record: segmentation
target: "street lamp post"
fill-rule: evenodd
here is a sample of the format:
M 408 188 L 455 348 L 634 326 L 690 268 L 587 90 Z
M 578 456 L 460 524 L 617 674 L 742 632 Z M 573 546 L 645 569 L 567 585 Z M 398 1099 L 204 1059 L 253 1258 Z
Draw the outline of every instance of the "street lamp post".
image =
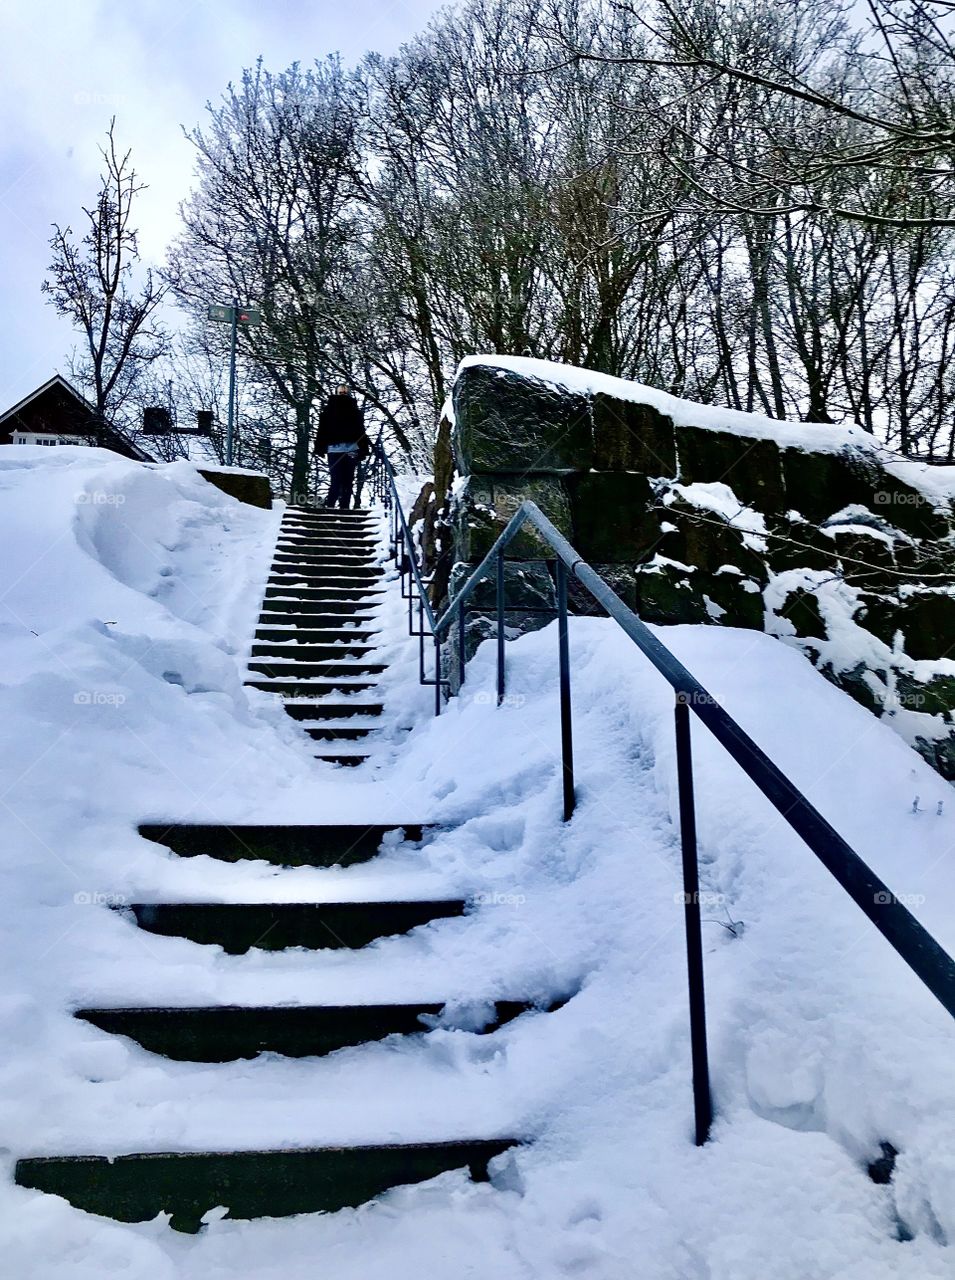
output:
M 231 329 L 228 407 L 226 442 L 226 465 L 233 465 L 236 410 L 235 398 L 236 385 L 236 345 L 238 324 L 257 325 L 261 323 L 261 311 L 255 307 L 240 308 L 238 298 L 233 298 L 231 305 L 219 304 L 211 304 L 208 308 L 208 318 L 213 321 L 230 324 Z
M 236 372 L 236 345 L 238 302 L 238 298 L 233 298 L 231 309 L 231 332 L 230 355 L 229 390 L 226 442 L 226 466 L 233 465 L 234 447 L 235 390 Z

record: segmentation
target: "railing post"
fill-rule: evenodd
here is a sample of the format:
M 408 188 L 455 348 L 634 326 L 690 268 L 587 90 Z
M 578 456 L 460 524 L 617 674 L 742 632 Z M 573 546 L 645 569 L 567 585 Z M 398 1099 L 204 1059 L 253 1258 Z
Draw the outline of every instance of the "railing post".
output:
M 505 694 L 505 644 L 504 621 L 504 571 L 505 565 L 503 549 L 498 551 L 496 567 L 496 603 L 497 625 L 497 702 L 499 706 L 503 703 Z
M 419 598 L 418 605 L 418 623 L 416 633 L 419 643 L 419 682 L 423 685 L 426 681 L 425 660 L 424 653 L 425 649 L 424 642 L 424 629 L 422 623 L 423 609 Z
M 569 821 L 575 809 L 575 800 L 573 744 L 568 622 L 568 589 L 567 568 L 563 560 L 557 558 L 557 579 L 558 629 L 561 737 L 563 807 L 563 821 Z
M 459 690 L 465 680 L 465 673 L 466 657 L 465 653 L 466 633 L 466 608 L 463 599 L 459 604 L 457 614 L 458 638 L 458 684 Z
M 696 827 L 688 695 L 678 691 L 675 708 L 676 752 L 684 892 L 684 907 L 686 942 L 696 1145 L 701 1146 L 708 1140 L 712 1117 L 706 1027 L 704 978 Z
M 441 715 L 442 688 L 441 669 L 441 642 L 439 634 L 435 631 L 434 638 L 435 687 L 435 716 Z

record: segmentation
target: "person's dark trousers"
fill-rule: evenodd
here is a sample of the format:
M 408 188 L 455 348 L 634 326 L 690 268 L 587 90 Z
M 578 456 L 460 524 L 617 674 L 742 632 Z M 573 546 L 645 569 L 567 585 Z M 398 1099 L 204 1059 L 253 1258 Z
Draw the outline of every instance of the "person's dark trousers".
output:
M 328 455 L 330 484 L 325 506 L 329 508 L 339 507 L 342 511 L 350 508 L 356 468 L 358 459 L 354 454 L 342 453 L 333 453 Z

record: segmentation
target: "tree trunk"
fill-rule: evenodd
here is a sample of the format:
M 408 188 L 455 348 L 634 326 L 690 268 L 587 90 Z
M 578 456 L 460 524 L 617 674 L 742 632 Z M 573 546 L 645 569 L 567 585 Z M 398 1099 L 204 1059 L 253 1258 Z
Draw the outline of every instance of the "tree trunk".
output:
M 308 485 L 311 438 L 311 424 L 310 401 L 297 401 L 295 405 L 296 425 L 296 435 L 291 487 L 289 499 L 291 504 L 307 503 L 309 499 Z

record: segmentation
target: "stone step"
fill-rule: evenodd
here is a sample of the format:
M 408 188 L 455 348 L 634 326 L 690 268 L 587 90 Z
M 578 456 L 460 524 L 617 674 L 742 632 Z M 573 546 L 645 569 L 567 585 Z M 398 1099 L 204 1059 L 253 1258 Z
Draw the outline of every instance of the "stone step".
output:
M 278 613 L 260 616 L 257 633 L 262 635 L 280 632 L 299 635 L 303 637 L 310 635 L 340 635 L 343 641 L 348 642 L 354 639 L 377 637 L 380 633 L 369 629 L 376 619 L 347 614 L 334 616 L 319 614 L 286 614 Z M 286 625 L 289 618 L 299 620 L 290 625 Z
M 344 1049 L 376 1042 L 391 1036 L 425 1035 L 431 1029 L 423 1019 L 441 1017 L 444 1003 L 352 1005 L 210 1006 L 205 1007 L 87 1008 L 75 1010 L 75 1016 L 109 1033 L 131 1038 L 149 1052 L 177 1061 L 221 1063 L 272 1053 L 287 1057 L 320 1057 Z M 487 1035 L 534 1007 L 525 1001 L 497 1001 L 488 1023 L 479 1030 Z
M 361 741 L 380 729 L 380 723 L 357 727 L 342 726 L 315 725 L 303 723 L 302 727 L 309 736 L 315 741 L 338 742 Z
M 338 547 L 312 550 L 294 547 L 287 548 L 275 547 L 272 569 L 279 565 L 301 564 L 305 566 L 319 567 L 325 565 L 374 570 L 380 573 L 384 571 L 377 555 L 362 550 L 352 551 Z
M 117 910 L 132 912 L 139 928 L 164 936 L 185 938 L 200 945 L 217 945 L 230 954 L 243 954 L 252 949 L 277 951 L 289 948 L 324 949 L 360 949 L 377 940 L 404 935 L 435 920 L 460 917 L 468 905 L 462 899 L 439 900 L 313 903 L 309 902 L 266 903 L 175 903 L 135 904 Z
M 354 507 L 346 511 L 336 507 L 286 507 L 282 517 L 284 520 L 352 520 L 357 522 L 368 521 L 378 522 L 378 516 L 367 507 Z
M 343 538 L 337 541 L 319 544 L 297 542 L 283 545 L 281 539 L 277 542 L 274 555 L 285 560 L 292 559 L 335 561 L 340 560 L 350 563 L 359 562 L 378 563 L 378 547 L 355 546 Z
M 356 620 L 350 615 L 359 614 L 358 622 L 376 621 L 373 611 L 379 609 L 384 602 L 384 593 L 376 590 L 367 590 L 332 588 L 273 588 L 269 587 L 259 615 L 276 613 L 301 615 L 310 613 L 323 614 L 337 619 L 334 625 L 344 625 Z M 267 594 L 274 590 L 278 593 L 274 595 Z
M 322 662 L 310 662 L 306 659 L 299 662 L 293 658 L 257 658 L 247 666 L 257 677 L 264 676 L 270 680 L 351 680 L 356 677 L 379 676 L 386 668 L 381 662 L 360 662 L 346 658 L 327 659 Z
M 350 573 L 284 573 L 280 565 L 277 571 L 271 571 L 267 580 L 267 590 L 278 590 L 280 597 L 337 600 L 345 602 L 367 601 L 370 607 L 380 605 L 384 599 L 385 584 L 376 578 L 356 576 Z M 266 596 L 264 605 L 276 597 Z
M 234 862 L 246 859 L 262 859 L 278 865 L 328 867 L 368 861 L 377 854 L 384 836 L 395 831 L 403 834 L 404 840 L 416 843 L 422 840 L 426 828 L 421 824 L 381 825 L 352 824 L 312 825 L 232 825 L 165 822 L 141 824 L 138 829 L 141 836 L 164 846 L 180 856 L 208 856 L 225 861 Z
M 303 625 L 284 626 L 273 624 L 259 625 L 255 631 L 254 643 L 269 643 L 282 644 L 292 641 L 304 645 L 323 645 L 334 647 L 340 644 L 347 647 L 364 645 L 374 637 L 380 635 L 380 630 L 363 629 L 358 626 L 313 627 L 310 615 L 303 615 Z
M 376 619 L 347 614 L 334 616 L 306 614 L 285 614 L 276 612 L 260 618 L 256 636 L 270 636 L 277 633 L 300 636 L 306 643 L 309 636 L 340 636 L 343 643 L 359 642 L 376 639 L 381 633 L 371 629 Z M 300 620 L 286 626 L 288 619 Z
M 283 521 L 279 531 L 282 536 L 295 533 L 308 535 L 363 539 L 378 539 L 381 535 L 381 527 L 377 521 L 360 521 L 338 520 L 330 518 L 314 519 L 297 518 Z
M 324 587 L 271 583 L 266 586 L 263 609 L 270 611 L 287 611 L 287 604 L 317 603 L 327 606 L 324 612 L 348 611 L 343 608 L 339 610 L 332 606 L 375 608 L 383 602 L 384 590 L 365 584 L 353 586 L 343 582 L 337 582 Z M 323 610 L 299 609 L 300 612 L 320 612 Z
M 350 528 L 321 528 L 300 526 L 298 527 L 283 527 L 278 534 L 276 543 L 277 549 L 284 544 L 293 548 L 312 547 L 344 552 L 348 554 L 376 554 L 382 545 L 379 532 L 375 530 L 357 530 Z
M 353 507 L 341 512 L 338 508 L 330 508 L 323 504 L 311 503 L 295 503 L 286 506 L 286 514 L 324 515 L 331 514 L 349 517 L 362 515 L 366 517 L 373 517 L 375 513 L 372 508 L 362 507 Z
M 373 568 L 381 573 L 381 565 L 376 556 L 366 556 L 365 552 L 357 556 L 352 556 L 335 548 L 315 550 L 302 550 L 293 547 L 285 548 L 277 547 L 271 568 L 274 572 L 285 572 L 285 563 L 304 568 L 320 568 L 326 566 L 332 566 L 352 568 Z
M 249 662 L 249 670 L 273 679 L 308 678 L 330 678 L 360 676 L 380 674 L 387 669 L 384 664 L 361 660 L 354 660 L 338 655 L 332 659 L 320 660 L 301 659 L 297 657 L 256 659 Z
M 369 753 L 346 753 L 329 750 L 315 753 L 314 758 L 319 761 L 342 767 L 357 767 L 363 764 L 371 757 Z
M 334 523 L 373 527 L 377 529 L 381 527 L 382 523 L 380 516 L 374 513 L 366 512 L 343 512 L 336 510 L 326 510 L 312 512 L 292 511 L 286 511 L 283 515 L 281 523 L 282 527 L 291 523 Z
M 345 578 L 355 578 L 364 581 L 381 578 L 383 574 L 382 568 L 373 562 L 362 560 L 346 561 L 326 559 L 303 559 L 297 556 L 286 559 L 277 556 L 270 568 L 270 576 L 286 578 L 298 575 L 306 579 Z
M 325 620 L 320 625 L 336 629 L 351 625 L 360 626 L 377 625 L 380 620 L 375 613 L 384 601 L 379 598 L 369 598 L 362 592 L 343 598 L 341 592 L 299 589 L 304 593 L 298 597 L 281 592 L 278 596 L 270 596 L 262 602 L 259 621 L 261 625 L 300 625 L 288 619 L 316 615 Z M 314 627 L 320 624 L 309 619 L 307 625 Z
M 267 583 L 280 585 L 287 583 L 301 582 L 306 586 L 314 583 L 348 581 L 362 585 L 382 579 L 383 571 L 380 567 L 357 567 L 340 564 L 298 564 L 279 562 L 271 567 Z
M 297 598 L 283 595 L 269 598 L 263 601 L 258 625 L 273 625 L 321 627 L 325 629 L 338 629 L 349 626 L 366 627 L 380 622 L 374 611 L 380 608 L 381 600 L 369 600 L 360 594 L 347 599 L 339 598 L 338 593 L 332 593 L 329 598 L 315 597 L 311 594 Z M 304 618 L 308 620 L 303 624 L 289 621 L 293 619 Z M 320 620 L 316 622 L 311 615 Z
M 281 526 L 278 533 L 278 540 L 299 539 L 327 541 L 336 545 L 361 547 L 366 545 L 377 546 L 381 541 L 381 529 L 376 525 L 361 526 L 336 524 L 288 523 Z
M 198 1233 L 204 1214 L 223 1205 L 231 1218 L 242 1220 L 336 1211 L 370 1202 L 390 1188 L 424 1182 L 450 1170 L 467 1169 L 474 1181 L 487 1182 L 489 1162 L 519 1142 L 510 1136 L 493 1138 L 391 1145 L 220 1152 L 154 1152 L 113 1156 L 54 1156 L 18 1160 L 15 1172 L 17 1185 L 61 1196 L 77 1208 L 126 1222 L 152 1222 L 161 1212 L 171 1215 L 170 1226 L 180 1231 Z
M 246 680 L 245 685 L 267 692 L 280 694 L 287 698 L 304 699 L 331 693 L 346 695 L 360 693 L 377 688 L 376 682 L 345 678 L 269 679 Z
M 381 521 L 380 515 L 370 511 L 364 510 L 343 511 L 339 509 L 322 508 L 313 510 L 289 509 L 283 514 L 282 523 L 295 521 L 314 522 L 327 522 L 332 521 L 359 524 L 380 525 Z
M 273 680 L 286 680 L 290 677 L 306 676 L 321 676 L 328 678 L 335 676 L 380 676 L 385 669 L 384 663 L 358 658 L 343 657 L 341 650 L 336 651 L 332 658 L 318 659 L 305 658 L 293 653 L 283 657 L 289 650 L 284 650 L 281 658 L 254 658 L 247 668 Z
M 348 528 L 333 528 L 323 529 L 304 527 L 285 527 L 278 532 L 275 549 L 311 549 L 350 554 L 376 555 L 383 548 L 378 530 L 356 530 Z
M 289 700 L 285 702 L 285 710 L 288 715 L 297 720 L 317 721 L 322 720 L 340 720 L 358 716 L 363 717 L 379 717 L 383 711 L 383 704 L 356 700 L 342 701 L 327 701 L 305 700 L 297 702 Z
M 355 563 L 349 564 L 338 561 L 302 561 L 296 558 L 287 560 L 276 557 L 269 569 L 269 581 L 277 579 L 283 581 L 297 577 L 310 582 L 314 580 L 325 581 L 332 579 L 336 581 L 346 578 L 362 582 L 371 582 L 384 576 L 384 571 L 375 564 Z
M 362 609 L 369 613 L 384 604 L 384 591 L 376 587 L 354 587 L 338 584 L 323 587 L 267 585 L 261 613 L 277 612 L 324 613 L 332 615 Z
M 339 595 L 321 591 L 316 594 L 313 589 L 306 595 L 288 595 L 288 588 L 266 588 L 260 616 L 271 613 L 298 614 L 314 613 L 326 618 L 331 618 L 336 627 L 356 620 L 348 614 L 362 614 L 357 622 L 374 622 L 374 616 L 369 611 L 378 607 L 380 600 L 370 600 L 364 593 L 344 601 Z
M 375 647 L 358 644 L 350 644 L 346 641 L 336 644 L 308 644 L 302 640 L 285 639 L 284 641 L 266 642 L 257 640 L 252 644 L 251 657 L 266 658 L 270 657 L 300 659 L 309 662 L 350 658 L 362 658 L 378 651 Z
M 370 512 L 344 512 L 325 509 L 321 511 L 307 512 L 295 510 L 290 510 L 283 514 L 282 527 L 291 523 L 337 523 L 380 528 L 381 524 L 380 516 Z
M 358 537 L 350 533 L 343 533 L 339 535 L 327 534 L 310 534 L 294 532 L 284 533 L 280 532 L 275 550 L 289 550 L 340 551 L 346 554 L 364 554 L 372 556 L 378 551 L 378 541 L 370 537 Z

